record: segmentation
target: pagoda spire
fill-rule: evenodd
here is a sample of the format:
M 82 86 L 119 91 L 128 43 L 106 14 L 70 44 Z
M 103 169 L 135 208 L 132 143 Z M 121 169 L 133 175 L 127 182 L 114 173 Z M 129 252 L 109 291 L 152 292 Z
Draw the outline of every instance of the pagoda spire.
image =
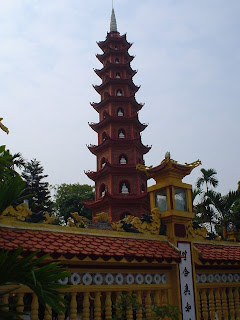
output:
M 117 25 L 115 13 L 113 6 L 113 1 L 112 3 L 112 11 L 111 15 L 110 28 L 110 32 L 117 32 Z

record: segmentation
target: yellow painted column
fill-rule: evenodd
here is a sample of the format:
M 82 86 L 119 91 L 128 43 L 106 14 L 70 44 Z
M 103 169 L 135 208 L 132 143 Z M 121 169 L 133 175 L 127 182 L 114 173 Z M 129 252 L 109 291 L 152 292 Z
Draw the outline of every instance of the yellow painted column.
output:
M 16 309 L 18 312 L 23 312 L 24 310 L 24 304 L 23 300 L 24 296 L 24 293 L 18 293 L 17 296 L 17 305 L 18 305 Z M 23 315 L 18 317 L 22 318 L 20 319 L 23 319 Z
M 156 207 L 155 200 L 155 193 L 154 192 L 150 192 L 150 208 L 152 209 Z
M 76 298 L 77 294 L 76 292 L 72 292 L 71 295 L 70 310 L 70 320 L 76 320 L 77 318 L 77 303 Z
M 196 295 L 197 303 L 196 309 L 197 315 L 197 320 L 201 320 L 201 307 L 200 294 L 200 290 L 197 289 Z
M 52 320 L 52 312 L 51 308 L 47 305 L 46 305 L 44 313 L 44 320 Z
M 112 318 L 112 305 L 111 296 L 111 292 L 106 292 L 105 308 L 105 316 L 106 320 L 111 320 Z
M 137 291 L 137 301 L 142 307 L 142 293 L 141 291 Z M 140 307 L 140 309 L 136 311 L 137 320 L 142 320 L 142 310 Z
M 94 309 L 94 320 L 101 320 L 101 294 L 100 292 L 96 292 L 95 294 Z
M 120 291 L 119 290 L 116 294 L 116 304 L 119 303 L 122 292 Z M 121 316 L 119 307 L 117 307 L 116 310 L 116 314 L 120 319 Z
M 227 299 L 226 290 L 225 287 L 222 291 L 222 303 L 223 315 L 224 319 L 228 319 L 228 308 Z
M 65 320 L 65 314 L 63 313 L 64 314 L 59 314 L 58 316 L 58 320 Z M 63 300 L 64 296 L 64 295 L 60 295 L 60 296 Z
M 214 296 L 213 289 L 210 289 L 209 292 L 209 306 L 210 318 L 211 320 L 215 320 L 215 309 Z
M 2 301 L 4 305 L 6 305 L 8 304 L 9 300 L 9 294 L 5 294 L 3 297 L 3 301 Z M 4 310 L 7 311 L 10 309 L 8 308 L 10 307 L 6 306 L 2 309 Z
M 154 304 L 158 306 L 160 305 L 159 291 L 155 291 L 154 294 Z
M 31 320 L 38 320 L 38 310 L 39 306 L 38 299 L 37 295 L 34 292 L 32 295 L 31 311 Z
M 208 313 L 207 298 L 206 289 L 202 289 L 201 292 L 202 309 L 202 315 L 204 320 L 208 320 Z
M 239 295 L 239 288 L 237 287 L 238 288 L 234 288 L 234 300 L 235 306 L 236 316 L 236 320 L 240 320 L 240 310 Z
M 222 314 L 221 301 L 220 290 L 218 287 L 215 292 L 216 306 L 216 311 L 218 319 L 222 319 Z
M 83 312 L 82 316 L 83 320 L 89 320 L 90 318 L 90 308 L 89 310 L 90 306 L 89 297 L 89 292 L 84 292 L 83 305 Z
M 128 306 L 126 312 L 126 316 L 127 320 L 132 320 L 133 318 L 133 311 L 131 306 Z M 127 293 L 127 294 L 132 295 L 132 292 L 130 291 L 128 292 Z
M 230 319 L 233 320 L 235 319 L 235 314 L 234 305 L 233 294 L 232 289 L 230 286 L 228 289 L 229 306 Z
M 151 304 L 152 306 L 151 295 L 151 291 L 147 291 L 146 296 L 145 303 L 146 313 L 146 317 L 150 319 L 151 319 L 152 315 Z

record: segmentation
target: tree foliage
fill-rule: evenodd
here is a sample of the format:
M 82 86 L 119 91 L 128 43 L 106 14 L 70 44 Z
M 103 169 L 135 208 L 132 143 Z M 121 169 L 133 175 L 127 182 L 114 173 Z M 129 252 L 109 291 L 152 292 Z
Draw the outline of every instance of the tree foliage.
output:
M 42 181 L 49 176 L 44 174 L 43 175 L 44 169 L 38 160 L 34 159 L 24 165 L 24 169 L 21 175 L 26 183 L 26 195 L 28 194 L 32 195 L 29 198 L 29 207 L 33 212 L 37 213 L 41 211 L 51 211 L 52 204 L 50 192 L 49 187 L 49 182 Z
M 16 154 L 13 157 L 8 149 L 7 151 L 5 146 L 0 146 L 0 215 L 8 206 L 16 204 L 22 201 L 24 197 L 25 187 L 25 183 L 20 176 L 14 169 L 14 165 L 16 165 L 15 161 L 18 160 L 22 162 L 20 154 Z
M 81 185 L 77 183 L 73 184 L 65 184 L 65 183 L 56 187 L 55 192 L 55 205 L 59 216 L 63 217 L 65 221 L 70 217 L 70 213 L 76 212 L 80 215 L 91 219 L 91 211 L 83 205 L 83 201 L 88 200 L 94 200 L 94 187 L 86 184 Z

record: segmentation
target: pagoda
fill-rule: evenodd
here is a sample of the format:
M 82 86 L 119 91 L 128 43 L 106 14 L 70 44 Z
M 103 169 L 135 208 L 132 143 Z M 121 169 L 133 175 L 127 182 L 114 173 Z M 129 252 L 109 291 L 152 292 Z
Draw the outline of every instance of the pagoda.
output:
M 93 219 L 99 212 L 107 212 L 110 221 L 118 221 L 127 215 L 142 216 L 143 213 L 147 214 L 150 210 L 147 189 L 147 178 L 146 173 L 136 169 L 136 164 L 144 164 L 143 155 L 147 153 L 151 147 L 143 145 L 141 141 L 141 132 L 148 126 L 139 122 L 138 115 L 138 111 L 142 109 L 143 104 L 138 103 L 135 98 L 135 94 L 140 88 L 134 84 L 132 79 L 136 72 L 132 69 L 130 64 L 134 57 L 129 54 L 128 51 L 132 44 L 126 40 L 126 34 L 122 35 L 117 31 L 117 26 L 114 9 L 112 9 L 110 31 L 107 35 L 105 41 L 98 42 L 98 45 L 104 53 L 95 55 L 103 66 L 101 70 L 95 69 L 94 71 L 102 80 L 101 84 L 94 86 L 95 90 L 99 93 L 101 98 L 99 103 L 91 103 L 92 107 L 99 113 L 99 123 L 89 123 L 90 127 L 98 134 L 98 145 L 89 145 L 88 148 L 97 158 L 97 171 L 89 171 L 85 172 L 89 178 L 95 182 L 95 200 L 83 203 L 92 211 Z

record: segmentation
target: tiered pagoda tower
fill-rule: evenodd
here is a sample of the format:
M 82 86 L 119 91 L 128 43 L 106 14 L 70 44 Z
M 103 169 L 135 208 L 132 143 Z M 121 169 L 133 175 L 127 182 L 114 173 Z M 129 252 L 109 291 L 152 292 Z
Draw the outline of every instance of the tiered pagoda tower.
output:
M 122 35 L 117 31 L 117 26 L 114 9 L 112 11 L 110 29 L 105 41 L 97 42 L 103 53 L 96 56 L 103 65 L 103 69 L 95 70 L 96 74 L 101 78 L 102 84 L 93 86 L 100 95 L 102 100 L 98 103 L 90 103 L 99 114 L 99 123 L 89 123 L 90 127 L 98 133 L 98 145 L 89 145 L 88 148 L 97 158 L 97 172 L 90 171 L 86 172 L 87 176 L 95 182 L 95 200 L 83 203 L 92 210 L 93 218 L 98 213 L 103 212 L 107 212 L 112 221 L 116 221 L 122 218 L 128 214 L 139 216 L 150 211 L 147 190 L 147 178 L 145 173 L 136 169 L 137 163 L 144 164 L 143 155 L 147 153 L 151 147 L 142 144 L 140 133 L 148 126 L 139 122 L 138 115 L 138 111 L 142 108 L 143 104 L 138 103 L 135 98 L 135 94 L 140 88 L 134 84 L 132 78 L 137 72 L 131 68 L 130 63 L 134 57 L 129 54 L 128 51 L 132 44 L 126 41 L 126 34 Z

